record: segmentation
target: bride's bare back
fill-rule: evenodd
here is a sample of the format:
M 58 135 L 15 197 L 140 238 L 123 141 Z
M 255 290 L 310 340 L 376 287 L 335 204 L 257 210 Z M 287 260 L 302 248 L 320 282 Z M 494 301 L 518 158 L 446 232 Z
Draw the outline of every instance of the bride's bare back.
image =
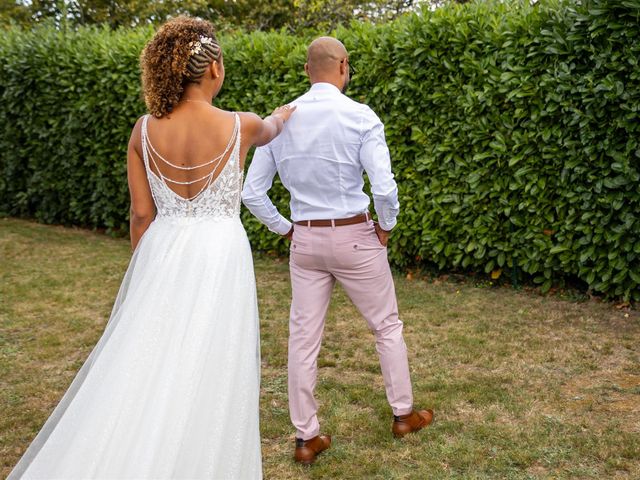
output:
M 181 197 L 187 199 L 193 199 L 215 180 L 228 162 L 238 135 L 242 137 L 242 120 L 240 130 L 236 131 L 235 114 L 218 109 L 203 103 L 187 109 L 180 109 L 168 116 L 160 119 L 150 118 L 147 124 L 148 150 L 151 171 L 166 182 L 168 187 Z M 246 141 L 240 143 L 240 168 L 242 168 L 249 146 Z

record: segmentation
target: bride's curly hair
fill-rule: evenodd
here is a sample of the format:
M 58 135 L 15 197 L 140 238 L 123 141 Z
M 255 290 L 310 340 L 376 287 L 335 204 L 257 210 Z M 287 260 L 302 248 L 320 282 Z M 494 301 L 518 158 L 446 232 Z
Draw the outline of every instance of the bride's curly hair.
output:
M 221 49 L 216 38 L 213 25 L 207 21 L 185 16 L 179 16 L 165 23 L 143 49 L 140 59 L 142 75 L 142 86 L 145 102 L 150 113 L 158 118 L 170 113 L 181 98 L 186 84 L 199 81 L 212 61 L 220 61 Z

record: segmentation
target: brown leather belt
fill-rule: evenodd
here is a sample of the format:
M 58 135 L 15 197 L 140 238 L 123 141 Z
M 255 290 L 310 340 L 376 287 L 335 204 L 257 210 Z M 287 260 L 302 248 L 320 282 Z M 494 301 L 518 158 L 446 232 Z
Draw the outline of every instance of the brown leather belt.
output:
M 340 226 L 351 225 L 365 222 L 369 221 L 371 217 L 368 212 L 347 218 L 330 220 L 311 220 L 299 221 L 293 222 L 297 225 L 302 225 L 312 227 L 323 227 Z

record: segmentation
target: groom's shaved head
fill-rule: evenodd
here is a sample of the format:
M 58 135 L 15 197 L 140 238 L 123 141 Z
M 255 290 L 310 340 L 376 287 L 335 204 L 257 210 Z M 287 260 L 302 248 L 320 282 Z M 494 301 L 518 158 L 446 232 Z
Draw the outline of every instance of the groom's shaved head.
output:
M 307 53 L 307 63 L 310 76 L 318 75 L 328 71 L 335 67 L 337 62 L 348 56 L 345 46 L 338 40 L 332 37 L 318 37 L 309 45 Z

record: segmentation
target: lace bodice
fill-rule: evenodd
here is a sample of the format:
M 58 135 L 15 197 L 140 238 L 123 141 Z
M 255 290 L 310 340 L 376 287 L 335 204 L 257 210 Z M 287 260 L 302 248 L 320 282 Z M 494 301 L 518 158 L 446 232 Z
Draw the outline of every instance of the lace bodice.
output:
M 143 159 L 150 187 L 157 210 L 157 217 L 170 217 L 185 218 L 198 217 L 214 219 L 220 219 L 238 217 L 240 212 L 241 196 L 243 177 L 239 158 L 241 141 L 239 116 L 235 113 L 235 125 L 234 130 L 235 142 L 226 163 L 216 178 L 212 178 L 196 196 L 191 199 L 187 199 L 179 195 L 170 188 L 166 182 L 169 178 L 156 174 L 150 167 L 150 161 L 154 162 L 151 152 L 153 148 L 148 137 L 147 125 L 149 114 L 143 118 L 141 137 L 142 141 Z

